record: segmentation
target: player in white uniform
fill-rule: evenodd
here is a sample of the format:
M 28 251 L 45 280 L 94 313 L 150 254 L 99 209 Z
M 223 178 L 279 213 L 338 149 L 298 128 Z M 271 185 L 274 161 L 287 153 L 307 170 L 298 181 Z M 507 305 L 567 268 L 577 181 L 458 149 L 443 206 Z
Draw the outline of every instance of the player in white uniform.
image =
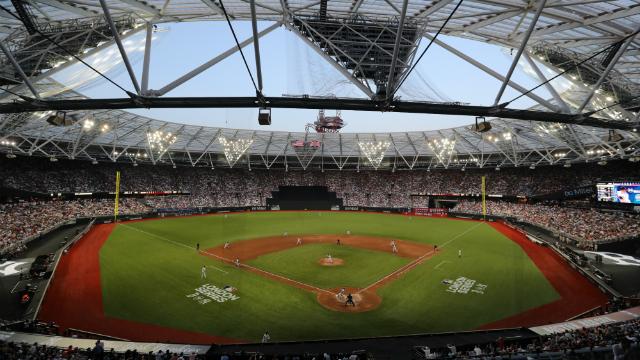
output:
M 462 251 L 460 248 L 458 252 L 458 257 L 461 258 L 462 256 Z
M 264 333 L 262 339 L 262 343 L 266 343 L 270 342 L 271 338 L 269 333 L 268 332 L 268 331 Z
M 343 300 L 346 295 L 345 294 L 345 290 L 346 292 L 345 288 L 341 288 L 339 292 L 336 294 L 336 298 L 339 300 Z
M 224 247 L 222 248 L 226 249 L 230 248 L 230 244 L 229 242 L 225 242 Z
M 397 246 L 395 240 L 392 240 L 390 246 L 391 244 L 392 250 L 392 252 L 395 254 L 399 253 L 398 252 Z
M 240 267 L 240 262 L 239 258 L 236 258 L 234 262 L 234 263 L 236 267 Z
M 296 245 L 302 245 L 302 238 L 298 237 L 297 240 Z
M 201 279 L 206 279 L 207 275 L 206 277 L 206 270 L 207 272 L 206 266 L 203 265 L 201 269 Z
M 331 263 L 333 263 L 333 259 L 331 255 L 329 253 L 326 258 L 327 259 L 327 263 L 333 264 Z

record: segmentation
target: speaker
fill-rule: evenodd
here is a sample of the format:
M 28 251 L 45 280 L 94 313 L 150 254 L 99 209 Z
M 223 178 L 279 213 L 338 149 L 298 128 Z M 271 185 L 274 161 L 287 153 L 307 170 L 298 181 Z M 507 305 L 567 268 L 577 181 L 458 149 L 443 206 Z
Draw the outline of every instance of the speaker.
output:
M 618 142 L 624 140 L 624 137 L 620 134 L 615 131 L 616 130 L 610 129 L 608 134 L 607 141 L 612 142 Z
M 492 128 L 491 124 L 489 122 L 483 121 L 484 122 L 477 123 L 476 126 L 476 131 L 481 132 L 487 132 L 491 130 Z
M 258 117 L 258 121 L 259 125 L 271 125 L 271 109 L 269 108 L 260 108 L 259 111 Z
M 67 116 L 67 113 L 63 111 L 59 111 L 54 115 L 52 115 L 48 117 L 46 121 L 50 124 L 54 126 L 70 126 L 74 124 L 78 119 L 78 115 L 71 115 Z

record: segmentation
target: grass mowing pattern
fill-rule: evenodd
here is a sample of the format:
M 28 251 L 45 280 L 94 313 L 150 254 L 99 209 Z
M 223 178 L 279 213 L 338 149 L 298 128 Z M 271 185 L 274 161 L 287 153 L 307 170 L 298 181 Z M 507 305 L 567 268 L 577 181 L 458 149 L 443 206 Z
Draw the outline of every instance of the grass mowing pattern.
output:
M 249 262 L 252 266 L 308 284 L 325 289 L 336 288 L 343 286 L 363 288 L 371 284 L 411 261 L 410 259 L 400 257 L 378 251 L 356 248 L 344 245 L 326 244 L 309 244 L 302 246 L 261 256 Z M 318 263 L 319 259 L 323 258 L 329 253 L 335 258 L 340 258 L 346 262 L 340 266 L 323 266 Z
M 438 218 L 391 216 L 382 214 L 295 212 L 266 212 L 217 216 L 175 218 L 118 225 L 100 252 L 101 277 L 105 310 L 108 316 L 230 337 L 258 341 L 265 330 L 270 331 L 273 341 L 408 334 L 412 333 L 468 330 L 555 300 L 559 296 L 520 247 L 489 226 L 481 223 Z M 439 245 L 441 252 L 394 282 L 378 290 L 384 301 L 376 310 L 364 313 L 345 314 L 323 309 L 312 294 L 224 264 L 212 258 L 199 255 L 193 248 L 197 242 L 204 249 L 239 240 L 280 235 L 286 231 L 292 236 L 299 234 L 340 234 L 348 230 L 355 234 L 386 237 Z M 186 296 L 203 283 L 210 283 L 218 286 L 231 285 L 238 288 L 239 300 L 222 303 L 198 304 Z M 456 294 L 447 292 L 442 279 L 454 279 L 463 275 L 489 286 L 483 294 Z M 206 282 L 200 279 L 201 265 L 211 265 Z M 463 257 L 458 259 L 458 249 L 463 250 Z

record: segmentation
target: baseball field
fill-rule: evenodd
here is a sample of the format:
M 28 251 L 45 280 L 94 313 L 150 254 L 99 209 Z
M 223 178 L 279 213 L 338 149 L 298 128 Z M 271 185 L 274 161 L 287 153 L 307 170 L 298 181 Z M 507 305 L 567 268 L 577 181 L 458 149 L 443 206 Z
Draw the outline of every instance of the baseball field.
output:
M 606 302 L 605 296 L 548 248 L 534 244 L 522 234 L 503 224 L 453 219 L 352 212 L 264 212 L 170 218 L 97 225 L 61 259 L 39 314 L 39 319 L 54 321 L 64 328 L 77 328 L 131 340 L 205 343 L 257 342 L 267 330 L 273 341 L 365 337 L 536 325 L 564 320 Z M 356 305 L 344 306 L 349 293 Z

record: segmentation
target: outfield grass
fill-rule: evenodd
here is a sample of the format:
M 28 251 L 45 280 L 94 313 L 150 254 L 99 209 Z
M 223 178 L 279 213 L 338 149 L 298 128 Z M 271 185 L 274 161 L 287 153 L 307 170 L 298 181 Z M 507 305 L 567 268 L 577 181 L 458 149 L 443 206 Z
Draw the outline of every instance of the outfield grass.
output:
M 378 251 L 351 247 L 346 245 L 324 244 L 309 244 L 282 251 L 261 256 L 249 262 L 250 265 L 308 284 L 325 289 L 344 287 L 364 288 L 411 261 L 409 259 Z M 318 263 L 319 259 L 323 258 L 329 253 L 335 258 L 344 259 L 344 264 L 340 266 L 323 266 Z
M 558 299 L 558 295 L 520 247 L 486 224 L 442 218 L 405 217 L 380 214 L 335 212 L 266 212 L 213 216 L 175 218 L 118 225 L 100 252 L 101 277 L 105 312 L 109 316 L 223 336 L 258 341 L 266 329 L 275 341 L 406 334 L 413 333 L 469 330 L 491 322 Z M 438 255 L 418 266 L 398 280 L 378 290 L 383 299 L 380 307 L 371 312 L 347 314 L 327 310 L 318 304 L 313 294 L 222 263 L 212 258 L 196 254 L 195 244 L 200 243 L 202 248 L 214 247 L 229 241 L 280 235 L 286 231 L 292 236 L 299 234 L 339 234 L 351 229 L 352 234 L 386 237 L 438 245 L 441 250 Z M 219 286 L 232 285 L 238 289 L 239 300 L 221 303 L 198 304 L 187 296 L 205 282 Z M 448 292 L 441 280 L 462 277 L 468 277 L 488 286 L 483 294 L 461 294 Z M 287 266 L 300 266 L 299 260 L 284 255 L 281 262 L 273 261 L 284 271 L 292 271 Z M 200 269 L 204 264 L 211 267 L 206 281 L 200 280 Z M 376 272 L 380 264 L 375 262 L 370 264 Z M 458 258 L 457 251 L 463 249 L 463 258 Z M 384 262 L 395 260 L 386 256 Z

